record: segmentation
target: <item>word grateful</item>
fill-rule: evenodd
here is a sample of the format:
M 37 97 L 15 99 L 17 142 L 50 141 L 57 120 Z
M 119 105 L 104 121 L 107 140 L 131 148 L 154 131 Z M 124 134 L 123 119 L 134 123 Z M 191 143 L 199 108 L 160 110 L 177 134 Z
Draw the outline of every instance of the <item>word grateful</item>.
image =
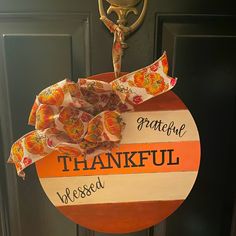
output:
M 184 136 L 186 132 L 185 129 L 186 125 L 185 124 L 181 124 L 180 127 L 177 127 L 174 122 L 174 121 L 169 122 L 171 123 L 166 123 L 161 120 L 149 120 L 148 118 L 140 117 L 137 120 L 137 128 L 140 132 L 145 126 L 145 128 L 149 128 L 159 132 L 163 132 L 166 133 L 167 136 L 169 136 L 172 134 L 176 135 L 177 136 L 182 137 Z

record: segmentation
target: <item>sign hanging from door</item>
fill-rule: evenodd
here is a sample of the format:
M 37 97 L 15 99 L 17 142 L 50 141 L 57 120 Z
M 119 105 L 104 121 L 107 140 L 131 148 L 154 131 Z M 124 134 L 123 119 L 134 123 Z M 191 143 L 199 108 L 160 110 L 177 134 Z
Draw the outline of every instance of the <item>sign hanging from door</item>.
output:
M 176 79 L 167 76 L 168 65 L 165 53 L 161 58 L 151 65 L 134 72 L 122 76 L 114 80 L 114 73 L 103 74 L 80 80 L 76 83 L 69 81 L 63 81 L 42 91 L 37 97 L 28 121 L 35 126 L 36 130 L 27 134 L 13 144 L 11 152 L 10 161 L 15 163 L 18 174 L 24 178 L 24 169 L 35 162 L 40 182 L 46 194 L 55 207 L 67 217 L 76 223 L 93 230 L 112 233 L 123 233 L 137 231 L 158 223 L 167 217 L 180 206 L 191 190 L 196 179 L 200 161 L 200 145 L 198 132 L 194 121 L 189 111 L 184 104 L 173 92 L 169 91 L 176 84 Z

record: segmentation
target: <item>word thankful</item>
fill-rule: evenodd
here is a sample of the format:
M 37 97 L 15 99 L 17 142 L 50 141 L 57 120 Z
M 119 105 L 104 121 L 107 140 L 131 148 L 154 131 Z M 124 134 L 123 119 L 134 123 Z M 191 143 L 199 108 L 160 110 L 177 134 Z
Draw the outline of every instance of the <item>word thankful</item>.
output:
M 106 153 L 101 156 L 99 155 L 95 156 L 91 161 L 91 159 L 87 160 L 82 157 L 58 156 L 57 159 L 58 163 L 60 163 L 63 171 L 68 171 L 91 170 L 101 169 L 124 168 L 139 168 L 144 167 L 147 162 L 153 166 L 172 165 L 179 165 L 179 157 L 174 157 L 173 153 L 175 149 L 169 149 L 167 150 L 152 150 L 134 151 L 126 152 Z
M 176 135 L 177 136 L 182 137 L 184 136 L 186 132 L 185 129 L 186 125 L 185 124 L 181 124 L 180 127 L 178 127 L 176 126 L 174 121 L 169 122 L 171 123 L 166 123 L 161 120 L 149 120 L 148 118 L 140 117 L 137 120 L 137 128 L 140 132 L 141 131 L 143 127 L 153 129 L 153 130 L 166 133 L 167 136 L 169 136 L 172 134 Z
M 105 184 L 105 183 L 101 181 L 100 177 L 97 177 L 97 181 L 95 183 L 91 183 L 88 185 L 85 184 L 75 189 L 71 189 L 67 187 L 65 189 L 64 193 L 61 193 L 57 192 L 57 194 L 59 198 L 63 204 L 67 204 L 70 202 L 74 202 L 78 199 L 81 198 L 85 198 L 91 196 L 93 192 L 94 193 L 96 192 L 100 189 L 103 189 Z

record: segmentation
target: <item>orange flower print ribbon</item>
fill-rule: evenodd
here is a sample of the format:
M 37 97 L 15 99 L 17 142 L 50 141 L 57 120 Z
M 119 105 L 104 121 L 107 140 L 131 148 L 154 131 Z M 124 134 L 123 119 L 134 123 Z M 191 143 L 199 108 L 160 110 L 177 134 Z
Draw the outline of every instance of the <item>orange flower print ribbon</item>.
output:
M 111 82 L 113 88 L 123 101 L 129 102 L 137 105 L 153 97 L 161 94 L 173 88 L 176 83 L 177 79 L 176 78 L 172 78 L 167 75 L 168 71 L 168 63 L 166 53 L 164 53 L 161 58 L 160 58 L 151 65 L 131 73 L 123 76 Z
M 121 28 L 110 20 L 105 17 L 102 17 L 100 18 L 110 31 L 110 32 L 114 34 L 113 44 L 112 49 L 112 55 L 113 65 L 114 69 L 115 77 L 118 78 L 120 73 L 121 67 L 121 61 L 123 53 L 123 48 L 125 47 L 124 38 L 125 37 L 124 32 Z
M 122 119 L 122 113 L 134 110 L 134 106 L 144 102 L 149 99 L 167 91 L 174 87 L 177 78 L 172 78 L 167 75 L 168 69 L 167 55 L 164 53 L 162 57 L 149 66 L 123 76 L 109 83 L 87 79 L 79 79 L 77 83 L 68 80 L 64 80 L 49 87 L 40 92 L 36 98 L 29 117 L 29 124 L 35 126 L 35 130 L 23 136 L 13 144 L 10 153 L 9 162 L 14 163 L 19 176 L 25 177 L 24 169 L 30 165 L 56 150 L 65 155 L 75 156 L 82 155 L 85 157 L 93 157 L 102 153 L 109 152 L 113 148 L 119 145 L 125 125 Z

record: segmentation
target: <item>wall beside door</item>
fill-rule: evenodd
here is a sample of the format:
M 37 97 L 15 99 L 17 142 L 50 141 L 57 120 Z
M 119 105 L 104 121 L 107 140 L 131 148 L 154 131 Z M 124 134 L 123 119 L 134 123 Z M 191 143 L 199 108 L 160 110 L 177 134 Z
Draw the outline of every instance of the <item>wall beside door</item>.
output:
M 202 146 L 202 161 L 198 179 L 194 188 L 185 203 L 171 216 L 163 223 L 153 228 L 129 235 L 138 236 L 150 235 L 161 236 L 173 236 L 178 235 L 185 236 L 228 236 L 230 233 L 235 192 L 232 164 L 233 159 L 232 150 L 234 136 L 233 132 L 235 116 L 235 84 L 236 24 L 235 11 L 230 1 L 178 0 L 149 0 L 148 7 L 148 13 L 143 24 L 138 31 L 127 40 L 129 47 L 126 51 L 123 60 L 123 71 L 131 71 L 149 64 L 160 55 L 163 50 L 167 51 L 171 68 L 171 73 L 179 79 L 174 91 L 186 104 L 191 111 L 198 125 Z M 0 218 L 1 222 L 0 231 L 3 236 L 18 236 L 25 235 L 46 236 L 105 235 L 100 233 L 89 231 L 72 223 L 58 212 L 48 200 L 39 183 L 34 167 L 30 167 L 26 172 L 27 176 L 25 182 L 16 176 L 14 168 L 6 163 L 12 142 L 27 132 L 31 129 L 27 124 L 28 115 L 36 94 L 49 85 L 67 77 L 73 79 L 103 72 L 112 71 L 111 54 L 112 36 L 99 20 L 97 1 L 91 0 L 74 0 L 70 1 L 62 0 L 41 1 L 37 0 L 0 0 L 0 119 L 1 123 L 0 144 L 0 185 Z

